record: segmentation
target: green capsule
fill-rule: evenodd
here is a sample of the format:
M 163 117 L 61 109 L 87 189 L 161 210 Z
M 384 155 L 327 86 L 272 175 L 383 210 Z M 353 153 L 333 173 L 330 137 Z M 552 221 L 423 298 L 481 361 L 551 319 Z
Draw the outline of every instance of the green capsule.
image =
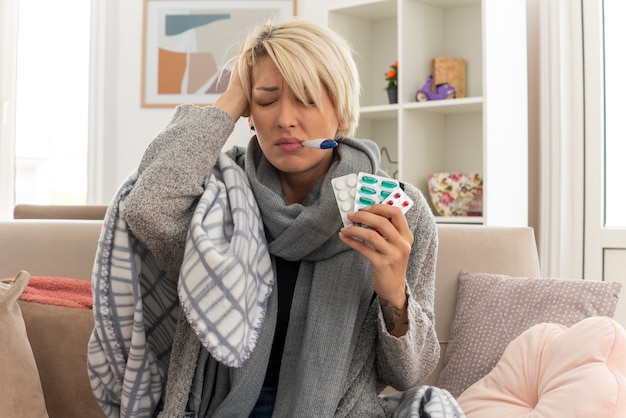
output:
M 381 191 L 380 193 L 380 197 L 381 196 L 383 200 L 387 198 L 391 193 L 390 191 Z
M 359 189 L 360 193 L 367 195 L 374 195 L 376 194 L 376 190 L 372 188 L 364 186 L 363 186 Z
M 399 185 L 395 182 L 391 181 L 382 181 L 381 185 L 383 188 L 390 189 L 396 188 Z
M 376 203 L 375 200 L 365 197 L 360 197 L 358 200 L 359 205 L 365 206 L 369 206 L 374 204 Z
M 379 181 L 377 179 L 369 176 L 362 176 L 361 179 L 362 182 L 368 184 L 373 185 L 371 184 L 375 184 Z

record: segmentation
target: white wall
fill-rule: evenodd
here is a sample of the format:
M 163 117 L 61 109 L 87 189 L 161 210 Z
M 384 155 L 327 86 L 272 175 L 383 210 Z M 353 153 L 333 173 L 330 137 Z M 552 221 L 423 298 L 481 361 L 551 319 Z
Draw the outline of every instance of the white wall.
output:
M 141 87 L 143 12 L 143 1 L 110 0 L 105 3 L 102 19 L 105 66 L 101 69 L 102 79 L 101 89 L 103 97 L 99 110 L 100 120 L 97 134 L 102 136 L 103 145 L 100 149 L 102 165 L 98 170 L 103 178 L 102 188 L 90 203 L 109 203 L 123 180 L 137 167 L 144 150 L 154 136 L 166 124 L 173 109 L 149 108 L 141 108 Z M 326 8 L 339 4 L 330 0 L 297 0 L 298 16 L 326 25 Z M 246 121 L 241 121 L 226 146 L 230 147 L 234 143 L 245 145 L 250 137 Z

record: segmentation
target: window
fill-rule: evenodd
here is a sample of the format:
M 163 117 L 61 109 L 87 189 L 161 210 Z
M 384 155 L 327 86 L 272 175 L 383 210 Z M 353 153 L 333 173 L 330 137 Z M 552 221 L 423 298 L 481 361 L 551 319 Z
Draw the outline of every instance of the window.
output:
M 14 203 L 49 204 L 86 204 L 87 186 L 87 169 L 90 21 L 90 2 L 83 0 L 66 0 L 61 3 L 44 0 L 20 0 L 18 11 L 15 106 L 15 170 Z

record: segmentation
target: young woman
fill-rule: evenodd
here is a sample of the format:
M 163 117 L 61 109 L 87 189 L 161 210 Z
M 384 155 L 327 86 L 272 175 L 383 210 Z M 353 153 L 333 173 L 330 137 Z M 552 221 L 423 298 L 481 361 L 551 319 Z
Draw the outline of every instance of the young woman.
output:
M 390 416 L 392 408 L 377 395 L 387 384 L 401 391 L 412 387 L 430 374 L 440 356 L 433 318 L 435 261 L 438 248 L 434 217 L 420 191 L 406 183 L 403 188 L 416 204 L 404 215 L 398 207 L 378 204 L 348 216 L 350 221 L 362 226 L 343 227 L 330 180 L 359 171 L 382 176 L 379 150 L 373 141 L 351 138 L 358 123 L 359 80 L 351 51 L 343 39 L 329 29 L 296 18 L 283 23 L 261 25 L 243 42 L 226 90 L 212 106 L 179 105 L 167 126 L 149 145 L 138 168 L 137 179 L 119 210 L 133 236 L 152 253 L 166 280 L 178 281 L 191 218 L 206 185 L 205 178 L 215 164 L 237 120 L 247 117 L 254 134 L 247 147 L 229 150 L 226 155 L 244 171 L 258 207 L 275 279 L 254 349 L 242 367 L 230 367 L 217 361 L 193 334 L 198 324 L 181 314 L 167 371 L 167 386 L 162 397 L 148 404 L 151 413 L 162 411 L 163 416 L 247 416 L 320 417 L 343 416 L 366 417 Z M 334 149 L 312 149 L 303 144 L 314 139 L 334 139 L 340 144 Z

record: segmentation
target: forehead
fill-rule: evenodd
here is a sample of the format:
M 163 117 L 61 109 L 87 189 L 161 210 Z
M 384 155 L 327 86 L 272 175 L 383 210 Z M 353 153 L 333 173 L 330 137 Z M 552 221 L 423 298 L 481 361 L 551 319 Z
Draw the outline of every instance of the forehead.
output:
M 253 87 L 277 87 L 283 80 L 282 75 L 270 57 L 265 56 L 259 59 L 254 67 L 252 74 L 252 83 Z

